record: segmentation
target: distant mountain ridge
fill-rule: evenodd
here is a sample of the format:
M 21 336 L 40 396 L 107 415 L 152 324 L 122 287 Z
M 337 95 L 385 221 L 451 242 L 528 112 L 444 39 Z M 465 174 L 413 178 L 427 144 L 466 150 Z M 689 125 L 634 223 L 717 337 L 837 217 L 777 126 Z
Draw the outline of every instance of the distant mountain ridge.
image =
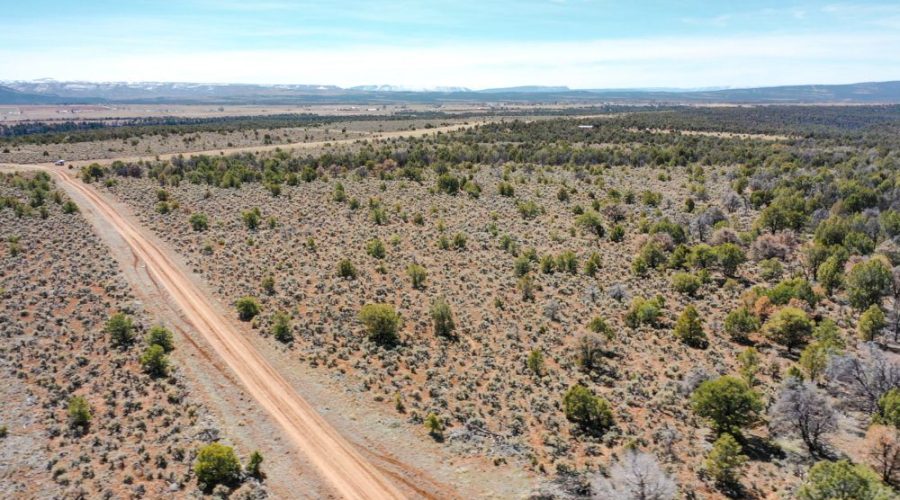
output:
M 464 87 L 445 86 L 431 87 L 412 87 L 382 84 L 384 85 L 365 85 L 349 87 L 347 90 L 356 91 L 381 92 L 438 92 L 442 93 L 459 92 L 471 92 L 471 89 Z
M 729 103 L 733 104 L 848 103 L 853 104 L 900 103 L 900 81 L 876 82 L 836 85 L 801 85 L 751 88 L 701 89 L 571 89 L 565 86 L 523 86 L 474 90 L 463 87 L 440 87 L 420 89 L 391 85 L 368 85 L 345 88 L 332 85 L 284 84 L 274 85 L 252 84 L 226 84 L 179 82 L 92 82 L 43 79 L 34 81 L 14 81 L 0 82 L 0 104 L 74 104 L 105 103 L 214 104 L 365 104 L 468 102 L 478 103 L 529 102 L 574 103 L 651 103 L 676 104 Z

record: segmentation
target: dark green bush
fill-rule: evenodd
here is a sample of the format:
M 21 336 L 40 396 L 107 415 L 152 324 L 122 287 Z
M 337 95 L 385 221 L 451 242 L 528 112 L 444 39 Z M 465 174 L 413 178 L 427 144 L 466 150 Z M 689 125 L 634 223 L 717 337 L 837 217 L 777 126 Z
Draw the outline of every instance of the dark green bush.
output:
M 583 431 L 593 434 L 602 434 L 613 425 L 613 415 L 609 403 L 601 397 L 595 396 L 585 386 L 575 385 L 570 388 L 565 395 L 563 400 L 564 412 L 567 419 L 577 424 Z
M 400 341 L 397 332 L 400 322 L 400 315 L 395 311 L 393 306 L 389 304 L 365 304 L 360 311 L 359 317 L 366 329 L 369 340 L 374 342 L 379 345 L 386 347 L 391 347 L 395 345 Z
M 259 304 L 255 298 L 248 296 L 246 296 L 239 299 L 235 302 L 235 306 L 238 312 L 239 319 L 242 321 L 249 321 L 259 314 L 261 309 Z

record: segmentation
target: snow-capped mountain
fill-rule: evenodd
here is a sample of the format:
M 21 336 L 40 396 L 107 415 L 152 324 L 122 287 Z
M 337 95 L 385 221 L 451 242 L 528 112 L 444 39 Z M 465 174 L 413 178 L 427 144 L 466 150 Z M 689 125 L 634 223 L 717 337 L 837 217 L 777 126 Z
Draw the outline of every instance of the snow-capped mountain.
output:
M 394 85 L 383 84 L 381 85 L 364 85 L 351 87 L 347 90 L 365 91 L 370 92 L 439 92 L 443 93 L 458 92 L 472 92 L 472 90 L 466 87 L 450 86 L 424 87 L 417 87 Z

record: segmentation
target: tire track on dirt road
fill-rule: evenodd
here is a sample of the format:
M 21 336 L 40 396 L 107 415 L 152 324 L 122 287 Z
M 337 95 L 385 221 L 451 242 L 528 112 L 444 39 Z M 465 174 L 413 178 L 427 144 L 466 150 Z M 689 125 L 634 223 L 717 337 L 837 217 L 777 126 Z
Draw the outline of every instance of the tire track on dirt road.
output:
M 8 165 L 4 169 L 44 170 L 55 176 L 67 189 L 77 192 L 92 205 L 92 209 L 107 221 L 121 236 L 145 265 L 148 272 L 162 287 L 181 310 L 185 318 L 204 338 L 237 377 L 247 390 L 284 430 L 287 436 L 318 470 L 322 477 L 340 497 L 351 499 L 381 499 L 404 498 L 403 494 L 385 474 L 362 456 L 360 452 L 315 411 L 263 357 L 229 320 L 216 314 L 211 302 L 191 280 L 183 274 L 169 256 L 109 204 L 90 187 L 85 185 L 65 171 L 36 165 Z

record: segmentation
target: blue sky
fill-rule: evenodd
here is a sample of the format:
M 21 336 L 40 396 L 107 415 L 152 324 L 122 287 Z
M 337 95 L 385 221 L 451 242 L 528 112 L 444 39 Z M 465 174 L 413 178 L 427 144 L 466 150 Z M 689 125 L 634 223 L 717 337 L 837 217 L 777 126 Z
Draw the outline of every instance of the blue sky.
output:
M 0 0 L 0 80 L 49 78 L 100 81 L 173 81 L 334 84 L 340 85 L 391 84 L 411 87 L 464 86 L 475 88 L 520 85 L 566 85 L 577 88 L 752 86 L 809 83 L 840 83 L 900 79 L 900 5 L 899 1 L 817 2 L 763 1 L 723 2 L 689 0 L 674 2 L 566 0 L 524 1 L 348 1 L 312 2 L 279 0 L 245 1 L 231 0 L 125 1 Z

